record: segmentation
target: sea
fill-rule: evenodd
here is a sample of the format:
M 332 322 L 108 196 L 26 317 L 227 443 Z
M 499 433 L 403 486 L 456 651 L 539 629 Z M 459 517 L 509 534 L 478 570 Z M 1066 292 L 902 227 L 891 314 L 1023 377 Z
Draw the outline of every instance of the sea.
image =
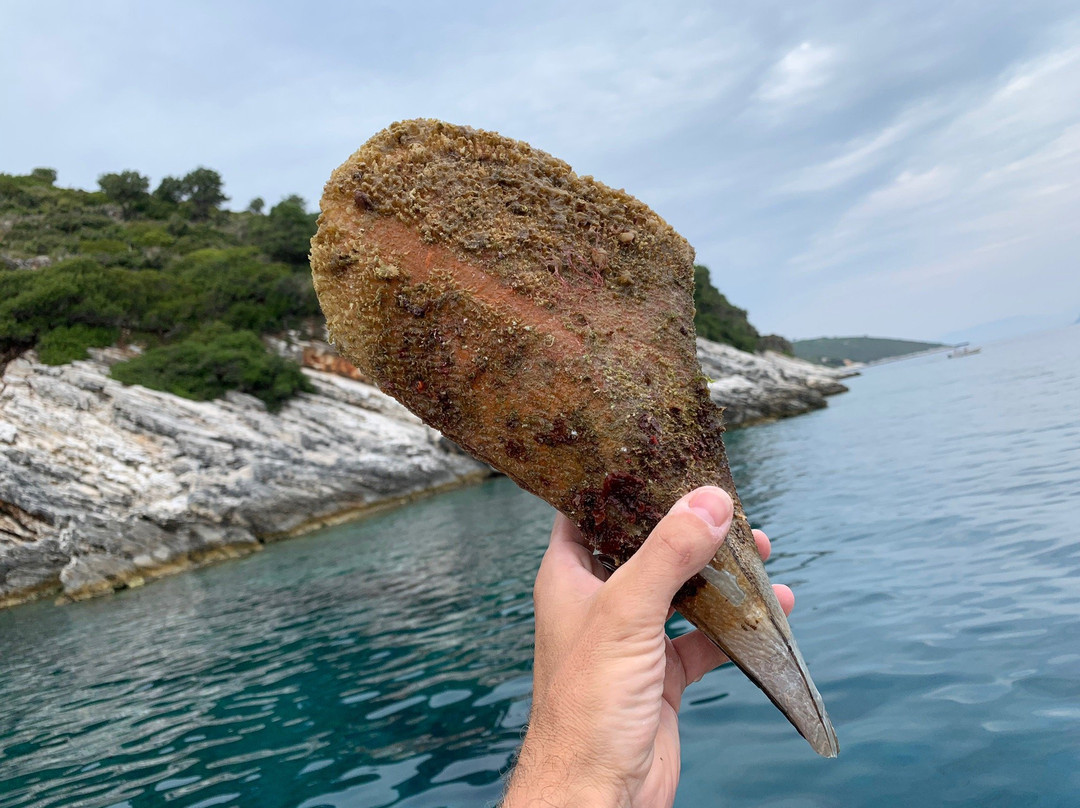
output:
M 792 627 L 836 726 L 841 752 L 836 760 L 819 759 L 758 690 L 730 665 L 711 673 L 688 691 L 682 713 L 683 770 L 677 806 L 1080 806 L 1080 326 L 982 346 L 981 353 L 956 360 L 939 354 L 868 368 L 820 412 L 729 433 L 727 441 L 746 511 L 774 540 L 769 575 L 797 593 Z M 0 613 L 0 808 L 219 806 L 334 808 L 481 806 L 496 804 L 529 713 L 532 630 L 531 584 L 549 534 L 553 511 L 503 478 L 278 544 L 252 556 L 80 604 L 35 603 Z

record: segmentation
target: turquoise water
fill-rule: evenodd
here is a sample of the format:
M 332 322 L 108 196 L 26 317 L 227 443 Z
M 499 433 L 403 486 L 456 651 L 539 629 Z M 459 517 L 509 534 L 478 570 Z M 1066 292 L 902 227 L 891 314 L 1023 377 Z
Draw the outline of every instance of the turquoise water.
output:
M 954 361 L 941 355 L 870 369 L 822 412 L 729 435 L 729 444 L 747 511 L 775 540 L 769 574 L 797 591 L 793 627 L 836 724 L 842 751 L 837 761 L 819 760 L 760 693 L 731 667 L 714 672 L 689 692 L 683 715 L 684 767 L 679 806 L 1075 806 L 1080 794 L 1080 327 L 984 347 L 982 354 Z M 501 479 L 267 549 L 257 556 L 166 580 L 110 598 L 59 608 L 39 603 L 0 614 L 0 808 L 39 806 L 478 806 L 494 801 L 526 718 L 530 688 L 531 584 L 553 515 L 548 508 Z

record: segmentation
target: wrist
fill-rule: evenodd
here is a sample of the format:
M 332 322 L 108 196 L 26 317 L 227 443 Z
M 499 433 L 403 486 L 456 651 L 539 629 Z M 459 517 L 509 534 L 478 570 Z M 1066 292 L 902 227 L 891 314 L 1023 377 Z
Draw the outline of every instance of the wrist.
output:
M 629 808 L 629 799 L 624 787 L 589 763 L 585 755 L 577 754 L 569 745 L 554 739 L 547 743 L 537 743 L 531 727 L 522 747 L 517 763 L 509 779 L 505 797 L 500 808 L 530 808 L 537 805 L 546 808 Z
M 504 799 L 499 808 L 598 808 L 628 808 L 629 804 L 625 799 L 621 799 L 614 788 L 607 788 L 581 781 L 571 774 L 565 776 L 557 775 L 552 771 L 536 772 L 521 769 L 520 764 L 511 775 Z

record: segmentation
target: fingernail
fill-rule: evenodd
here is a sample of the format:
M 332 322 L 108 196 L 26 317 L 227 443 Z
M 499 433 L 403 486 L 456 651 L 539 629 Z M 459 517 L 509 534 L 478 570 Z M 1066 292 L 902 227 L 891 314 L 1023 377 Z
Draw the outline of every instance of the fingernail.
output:
M 687 501 L 688 508 L 712 527 L 719 527 L 726 523 L 732 516 L 733 507 L 731 499 L 723 490 L 713 487 L 700 488 L 692 493 Z

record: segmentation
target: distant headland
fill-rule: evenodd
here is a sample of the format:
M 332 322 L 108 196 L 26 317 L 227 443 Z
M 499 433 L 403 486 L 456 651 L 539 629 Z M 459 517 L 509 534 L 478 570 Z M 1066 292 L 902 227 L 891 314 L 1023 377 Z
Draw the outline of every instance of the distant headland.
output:
M 855 337 L 826 337 L 796 341 L 792 343 L 795 357 L 830 367 L 841 367 L 849 365 L 867 363 L 914 354 L 947 347 L 944 343 L 927 342 L 865 336 Z

